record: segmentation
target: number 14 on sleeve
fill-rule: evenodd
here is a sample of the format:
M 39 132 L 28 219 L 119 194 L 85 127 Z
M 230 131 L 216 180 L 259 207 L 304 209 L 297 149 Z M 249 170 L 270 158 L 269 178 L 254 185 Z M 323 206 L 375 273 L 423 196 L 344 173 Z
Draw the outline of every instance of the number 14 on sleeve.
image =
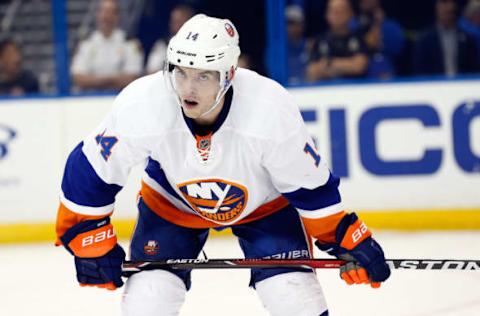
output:
M 320 155 L 316 152 L 315 148 L 314 148 L 308 143 L 306 143 L 304 148 L 304 152 L 308 155 L 310 155 L 314 160 L 315 165 L 317 168 L 319 164 L 321 159 Z

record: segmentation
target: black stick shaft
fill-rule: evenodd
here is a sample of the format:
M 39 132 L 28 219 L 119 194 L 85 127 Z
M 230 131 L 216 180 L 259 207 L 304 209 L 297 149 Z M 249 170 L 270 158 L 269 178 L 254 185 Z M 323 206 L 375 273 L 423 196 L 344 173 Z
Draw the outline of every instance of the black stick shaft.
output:
M 332 259 L 168 259 L 159 261 L 128 261 L 123 264 L 123 276 L 129 276 L 140 271 L 160 269 L 234 269 L 271 268 L 286 267 L 324 269 L 338 268 L 346 262 L 342 260 Z M 392 269 L 440 270 L 480 270 L 480 260 L 434 259 L 390 259 L 386 261 Z

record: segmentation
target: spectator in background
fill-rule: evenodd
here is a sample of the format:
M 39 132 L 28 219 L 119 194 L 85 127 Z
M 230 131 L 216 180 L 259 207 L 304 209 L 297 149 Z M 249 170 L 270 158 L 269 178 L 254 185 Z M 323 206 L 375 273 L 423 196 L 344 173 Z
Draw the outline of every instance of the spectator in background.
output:
M 147 73 L 153 73 L 163 69 L 164 62 L 166 58 L 166 51 L 168 42 L 172 36 L 176 34 L 183 24 L 194 15 L 195 12 L 192 7 L 185 4 L 181 4 L 174 7 L 170 13 L 169 26 L 169 36 L 166 38 L 157 40 L 154 45 L 149 55 L 147 62 L 146 69 Z
M 351 20 L 350 25 L 351 29 L 359 33 L 363 39 L 369 55 L 369 64 L 367 72 L 367 76 L 372 78 L 385 79 L 393 77 L 395 73 L 395 61 L 401 54 L 405 44 L 402 28 L 398 23 L 386 17 L 379 0 L 360 0 L 359 5 L 359 15 Z
M 478 60 L 480 60 L 480 0 L 470 0 L 465 8 L 463 16 L 459 19 L 459 28 L 471 35 L 475 39 L 477 51 Z
M 471 36 L 457 26 L 457 8 L 455 0 L 437 0 L 435 6 L 436 17 L 437 25 L 425 34 L 419 38 L 415 46 L 413 60 L 413 66 L 415 74 L 427 75 L 443 74 L 447 76 L 454 76 L 461 73 L 470 73 L 478 71 L 478 65 L 476 45 Z
M 22 55 L 19 47 L 13 39 L 9 38 L 0 39 L 0 94 L 2 95 L 19 96 L 28 93 L 39 93 L 39 86 L 37 78 L 31 71 L 23 69 L 22 64 Z
M 349 27 L 349 22 L 353 15 L 352 7 L 348 0 L 330 0 L 327 5 L 326 17 L 329 28 L 328 32 L 316 40 L 313 46 L 309 64 L 307 68 L 307 77 L 309 81 L 313 81 L 340 78 L 357 78 L 365 75 L 368 64 L 368 60 L 365 46 L 360 36 L 352 32 Z
M 309 52 L 311 49 L 312 43 L 307 40 L 304 35 L 305 25 L 305 20 L 303 10 L 299 5 L 290 5 L 285 8 L 285 17 L 287 24 L 287 52 L 288 74 L 288 83 L 292 84 L 304 82 L 306 79 L 306 69 L 309 57 Z
M 119 10 L 117 2 L 112 0 L 101 0 L 96 18 L 97 28 L 88 38 L 80 43 L 78 50 L 73 59 L 71 67 L 71 71 L 75 85 L 82 90 L 89 90 L 104 91 L 119 90 L 138 77 L 142 74 L 143 62 L 143 54 L 139 42 L 135 40 L 130 40 L 126 38 L 125 32 L 117 27 L 118 23 Z

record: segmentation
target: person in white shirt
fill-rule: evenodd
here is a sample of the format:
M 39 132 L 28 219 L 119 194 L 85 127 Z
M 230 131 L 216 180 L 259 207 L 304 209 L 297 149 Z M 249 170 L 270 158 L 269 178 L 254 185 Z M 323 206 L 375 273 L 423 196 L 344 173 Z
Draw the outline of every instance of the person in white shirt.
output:
M 135 80 L 117 96 L 113 111 L 89 136 L 72 151 L 66 163 L 56 227 L 58 245 L 63 244 L 75 257 L 78 283 L 114 290 L 122 286 L 121 269 L 125 253 L 117 241 L 110 218 L 114 208 L 115 197 L 124 184 L 132 167 L 139 164 L 146 166 L 138 202 L 139 214 L 130 246 L 131 260 L 197 259 L 211 229 L 230 228 L 239 241 L 246 258 L 277 258 L 306 259 L 311 257 L 311 236 L 317 240 L 316 245 L 330 254 L 348 261 L 340 270 L 341 277 L 349 284 L 368 284 L 375 288 L 389 277 L 390 271 L 381 248 L 367 228 L 354 213 L 345 213 L 338 189 L 339 179 L 330 172 L 324 159 L 319 156 L 292 96 L 279 84 L 252 71 L 236 67 L 240 53 L 238 32 L 230 21 L 199 14 L 187 21 L 169 43 L 165 70 Z M 313 271 L 307 267 L 251 268 L 251 285 L 270 314 L 277 316 L 329 316 L 322 289 Z M 178 315 L 191 283 L 190 270 L 161 269 L 136 273 L 128 279 L 122 299 L 122 316 Z
M 184 23 L 191 18 L 194 14 L 194 10 L 189 5 L 181 4 L 174 7 L 170 13 L 169 26 L 169 37 L 165 39 L 160 39 L 156 41 L 147 59 L 146 72 L 150 74 L 158 71 L 163 69 L 164 63 L 166 59 L 166 51 L 168 42 L 171 36 L 175 35 Z
M 143 67 L 143 54 L 140 43 L 136 40 L 131 40 L 127 39 L 125 32 L 117 27 L 118 23 L 118 4 L 112 0 L 102 0 L 97 13 L 97 29 L 85 40 L 80 43 L 71 65 L 71 72 L 74 84 L 81 90 L 94 90 L 98 91 L 113 90 L 119 90 L 125 87 L 129 83 L 141 75 Z

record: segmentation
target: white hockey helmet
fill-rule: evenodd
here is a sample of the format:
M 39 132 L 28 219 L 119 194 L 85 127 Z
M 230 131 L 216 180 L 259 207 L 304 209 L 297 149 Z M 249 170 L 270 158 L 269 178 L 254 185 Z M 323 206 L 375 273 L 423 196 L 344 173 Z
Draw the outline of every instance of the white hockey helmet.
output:
M 239 36 L 232 22 L 227 19 L 221 19 L 207 16 L 203 14 L 197 14 L 187 21 L 170 41 L 168 46 L 167 55 L 167 61 L 172 65 L 220 72 L 220 80 L 223 84 L 227 81 L 231 80 L 231 71 L 235 71 L 240 53 L 239 42 Z
M 221 19 L 208 16 L 204 14 L 197 14 L 188 20 L 171 39 L 168 45 L 167 52 L 167 61 L 165 67 L 166 72 L 170 72 L 174 66 L 178 66 L 219 72 L 220 86 L 215 102 L 209 112 L 216 106 L 230 86 L 236 70 L 240 53 L 238 33 L 232 22 L 227 19 Z

